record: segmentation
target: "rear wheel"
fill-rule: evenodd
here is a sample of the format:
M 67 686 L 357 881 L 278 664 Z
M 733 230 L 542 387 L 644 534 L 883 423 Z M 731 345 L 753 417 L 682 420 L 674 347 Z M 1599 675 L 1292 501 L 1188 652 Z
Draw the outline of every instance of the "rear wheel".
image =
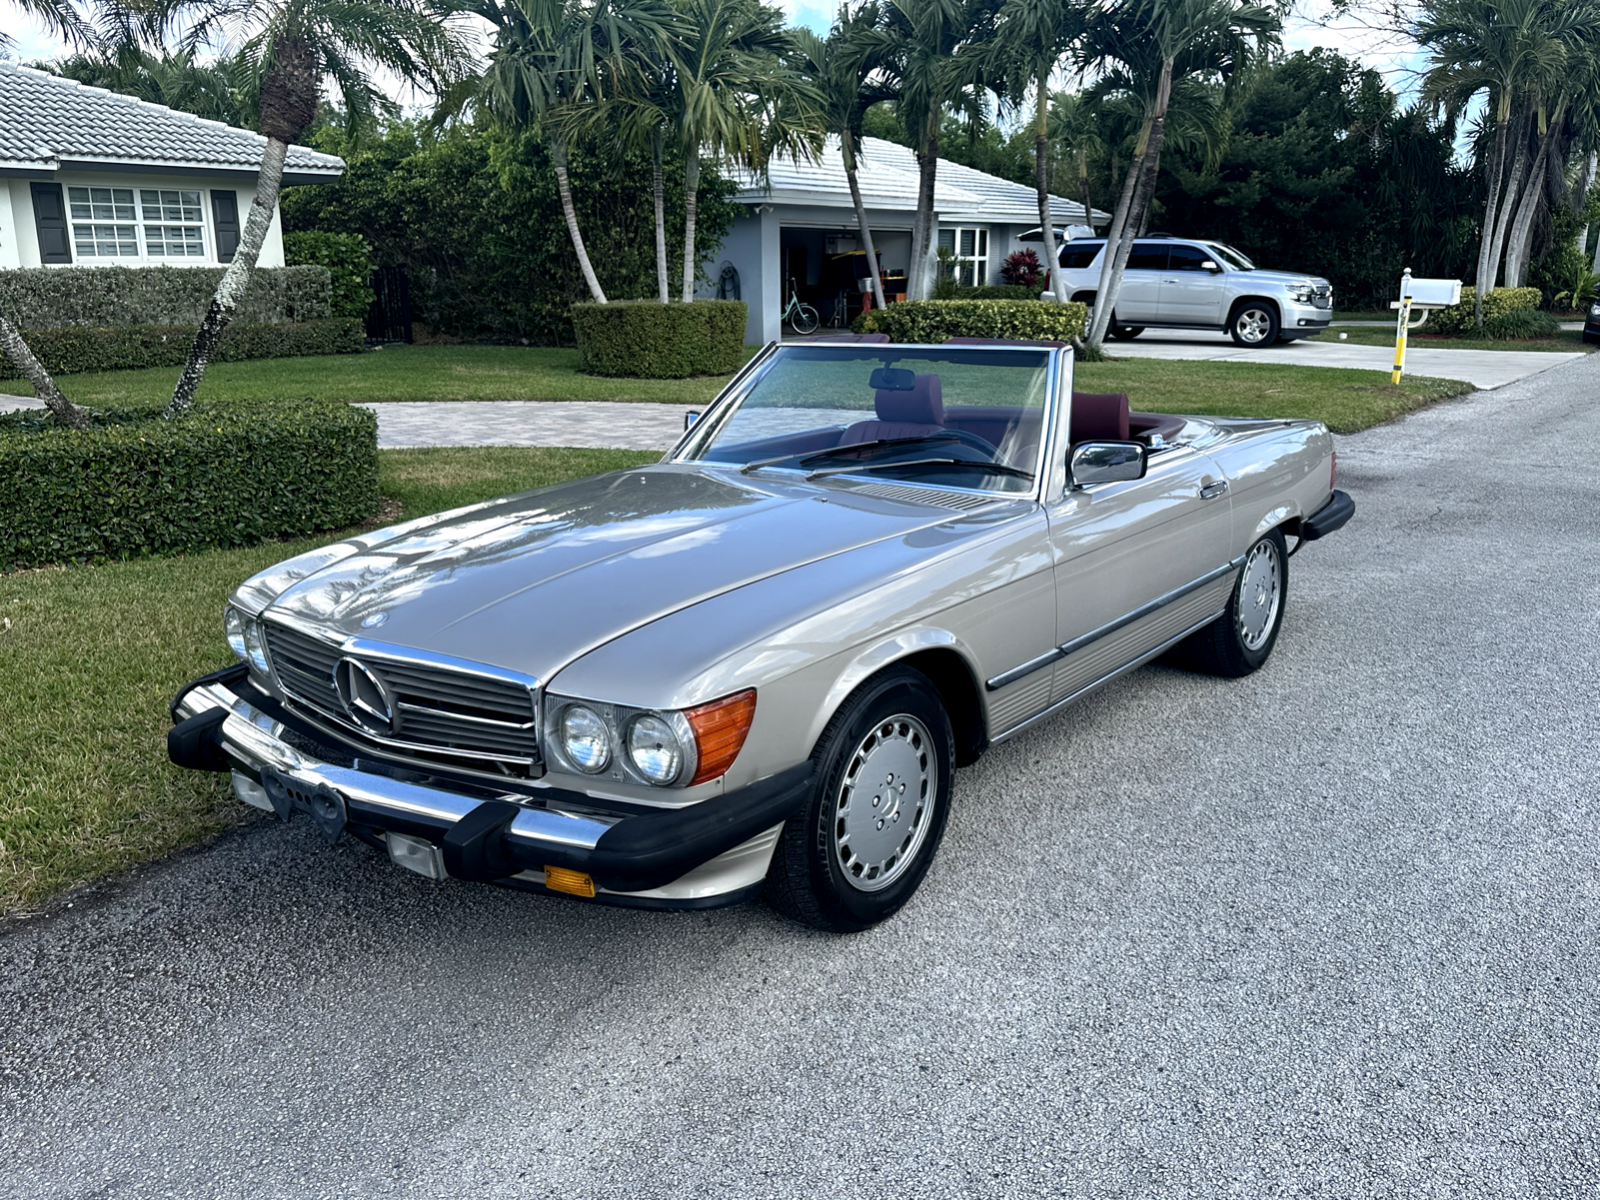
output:
M 953 732 L 940 696 L 927 677 L 909 667 L 887 669 L 857 689 L 830 721 L 813 756 L 814 789 L 803 811 L 785 825 L 769 870 L 766 895 L 775 909 L 796 921 L 836 932 L 859 932 L 893 915 L 911 898 L 928 870 L 945 830 L 954 756 Z
M 1145 331 L 1145 327 L 1122 325 L 1117 325 L 1114 320 L 1108 332 L 1112 338 L 1118 340 L 1131 340 L 1137 337 Z
M 1272 345 L 1278 339 L 1280 323 L 1276 308 L 1267 302 L 1247 301 L 1235 309 L 1229 321 L 1229 333 L 1237 345 L 1254 348 Z
M 816 309 L 803 303 L 798 305 L 791 322 L 792 327 L 798 335 L 808 335 L 816 331 L 820 325 L 820 319 Z
M 1288 590 L 1288 567 L 1285 537 L 1275 529 L 1257 540 L 1247 553 L 1226 611 L 1214 622 L 1195 633 L 1177 648 L 1175 656 L 1181 665 L 1210 674 L 1228 677 L 1243 677 L 1260 668 L 1271 654 L 1282 625 Z

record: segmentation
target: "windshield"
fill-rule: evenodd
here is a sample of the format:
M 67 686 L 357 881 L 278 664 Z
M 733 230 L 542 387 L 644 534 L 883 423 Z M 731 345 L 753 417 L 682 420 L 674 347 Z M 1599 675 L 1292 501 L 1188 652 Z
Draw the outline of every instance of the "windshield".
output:
M 1212 242 L 1209 247 L 1226 265 L 1234 269 L 1249 271 L 1256 269 L 1252 261 L 1243 254 L 1232 247 Z
M 1041 449 L 1049 360 L 1047 349 L 820 345 L 780 347 L 735 397 L 721 403 L 698 424 L 678 460 L 738 465 L 743 471 L 797 471 L 812 479 L 835 475 L 857 475 L 944 486 L 1012 493 L 1031 491 Z

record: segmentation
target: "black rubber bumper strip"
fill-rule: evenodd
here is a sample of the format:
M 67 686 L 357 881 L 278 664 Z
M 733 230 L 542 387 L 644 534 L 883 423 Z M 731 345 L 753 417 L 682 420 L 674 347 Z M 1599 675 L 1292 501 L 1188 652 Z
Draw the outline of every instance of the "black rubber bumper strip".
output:
M 169 760 L 180 767 L 211 772 L 229 771 L 230 761 L 220 743 L 220 728 L 230 712 L 222 707 L 214 707 L 178 723 L 167 732 L 167 745 Z
M 486 882 L 509 877 L 522 869 L 507 856 L 505 833 L 522 808 L 508 801 L 489 800 L 483 802 L 450 828 L 439 845 L 446 869 L 452 877 Z
M 1343 491 L 1335 490 L 1327 503 L 1312 516 L 1302 521 L 1301 536 L 1306 541 L 1317 540 L 1343 527 L 1354 514 L 1355 506 L 1353 499 Z

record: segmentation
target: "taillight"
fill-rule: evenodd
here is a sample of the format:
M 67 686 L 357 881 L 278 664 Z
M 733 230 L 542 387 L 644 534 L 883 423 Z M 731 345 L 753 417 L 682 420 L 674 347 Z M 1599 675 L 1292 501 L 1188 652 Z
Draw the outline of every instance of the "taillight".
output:
M 756 705 L 756 691 L 749 689 L 697 707 L 685 710 L 684 714 L 695 734 L 698 753 L 698 770 L 689 782 L 690 786 L 720 777 L 730 768 L 740 751 L 749 731 Z

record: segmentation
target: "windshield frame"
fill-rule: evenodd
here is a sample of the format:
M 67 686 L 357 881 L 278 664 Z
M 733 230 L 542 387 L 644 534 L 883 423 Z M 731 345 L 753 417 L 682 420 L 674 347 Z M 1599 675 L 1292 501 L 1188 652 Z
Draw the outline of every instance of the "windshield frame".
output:
M 1063 357 L 1071 351 L 1046 346 L 969 345 L 955 346 L 927 343 L 884 343 L 871 348 L 889 358 L 901 351 L 937 351 L 943 354 L 979 354 L 1008 349 L 1024 349 L 1044 352 L 1046 373 L 1041 410 L 1041 439 L 1030 487 L 1025 490 L 1007 490 L 897 478 L 884 478 L 879 471 L 839 472 L 808 481 L 809 466 L 773 464 L 763 469 L 795 476 L 795 482 L 824 483 L 831 480 L 855 480 L 991 497 L 997 501 L 1041 500 L 1050 477 L 1060 413 L 1062 379 L 1071 379 L 1071 372 L 1063 370 Z M 661 461 L 739 474 L 744 464 L 694 457 L 690 451 L 704 436 L 712 439 L 786 350 L 804 349 L 810 351 L 829 348 L 856 352 L 850 357 L 861 357 L 862 343 L 770 343 L 754 356 L 705 409 Z

